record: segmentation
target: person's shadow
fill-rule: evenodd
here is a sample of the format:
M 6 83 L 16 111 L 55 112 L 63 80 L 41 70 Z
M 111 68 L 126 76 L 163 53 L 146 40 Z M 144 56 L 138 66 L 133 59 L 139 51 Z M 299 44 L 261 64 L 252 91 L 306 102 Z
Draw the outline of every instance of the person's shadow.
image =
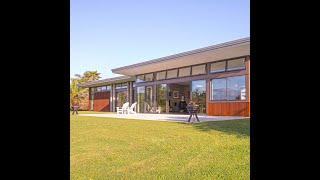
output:
M 216 121 L 211 121 L 193 124 L 193 127 L 201 131 L 209 132 L 210 131 L 214 130 L 224 132 L 228 134 L 231 134 L 241 136 L 250 136 L 250 119 L 244 119 L 240 120 L 236 120 Z

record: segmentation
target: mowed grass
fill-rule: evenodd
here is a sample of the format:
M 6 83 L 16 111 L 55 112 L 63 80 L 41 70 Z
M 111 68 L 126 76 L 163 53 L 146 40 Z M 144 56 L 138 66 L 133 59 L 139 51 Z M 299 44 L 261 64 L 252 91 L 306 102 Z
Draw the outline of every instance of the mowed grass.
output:
M 242 120 L 211 122 L 207 122 L 192 124 L 169 122 L 147 121 L 120 119 L 94 117 L 74 116 L 71 115 L 71 179 L 183 179 L 249 179 L 250 169 L 250 135 L 249 131 L 250 123 L 250 119 Z

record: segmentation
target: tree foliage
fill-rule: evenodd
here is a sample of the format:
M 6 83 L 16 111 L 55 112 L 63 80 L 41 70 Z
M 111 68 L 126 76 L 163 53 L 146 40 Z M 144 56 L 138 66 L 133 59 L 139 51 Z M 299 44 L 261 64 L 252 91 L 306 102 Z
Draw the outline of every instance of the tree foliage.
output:
M 88 88 L 84 88 L 78 87 L 79 84 L 86 83 L 91 81 L 95 81 L 100 79 L 100 73 L 99 73 L 96 71 L 87 71 L 82 74 L 84 75 L 77 74 L 73 75 L 76 77 L 72 78 L 71 77 L 70 90 L 70 105 L 75 104 L 75 103 L 80 104 L 83 102 L 87 101 L 89 96 L 89 92 Z M 81 104 L 80 107 L 81 109 Z

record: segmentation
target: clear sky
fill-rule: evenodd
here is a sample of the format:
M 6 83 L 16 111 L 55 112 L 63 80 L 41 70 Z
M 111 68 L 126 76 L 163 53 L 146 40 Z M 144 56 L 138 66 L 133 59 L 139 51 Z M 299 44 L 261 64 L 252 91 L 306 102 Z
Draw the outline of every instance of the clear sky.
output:
M 111 69 L 144 61 L 162 57 L 215 44 L 250 36 L 250 4 L 249 0 L 144 0 L 71 0 L 70 63 L 70 78 L 75 74 L 81 74 L 89 69 L 91 71 L 96 70 L 101 73 L 102 78 L 114 77 L 119 75 L 112 74 Z

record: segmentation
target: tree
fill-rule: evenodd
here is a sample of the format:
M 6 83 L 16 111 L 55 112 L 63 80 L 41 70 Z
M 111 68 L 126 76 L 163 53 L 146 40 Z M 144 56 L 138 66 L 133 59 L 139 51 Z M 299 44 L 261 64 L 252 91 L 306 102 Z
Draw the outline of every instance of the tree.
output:
M 84 88 L 78 87 L 78 85 L 84 83 L 92 81 L 98 80 L 101 78 L 99 73 L 96 71 L 86 71 L 83 75 L 77 74 L 75 74 L 75 78 L 71 78 L 70 91 L 70 101 L 71 105 L 75 103 L 80 103 L 80 109 L 87 109 L 82 106 L 81 107 L 81 103 L 84 104 L 82 103 L 86 104 L 84 105 L 85 107 L 88 103 L 84 102 L 87 101 L 88 100 L 89 94 L 88 88 Z
M 100 73 L 99 73 L 96 71 L 87 71 L 82 75 L 84 76 L 80 76 L 82 82 L 85 82 L 83 83 L 87 82 L 99 80 L 101 77 L 100 78 Z

